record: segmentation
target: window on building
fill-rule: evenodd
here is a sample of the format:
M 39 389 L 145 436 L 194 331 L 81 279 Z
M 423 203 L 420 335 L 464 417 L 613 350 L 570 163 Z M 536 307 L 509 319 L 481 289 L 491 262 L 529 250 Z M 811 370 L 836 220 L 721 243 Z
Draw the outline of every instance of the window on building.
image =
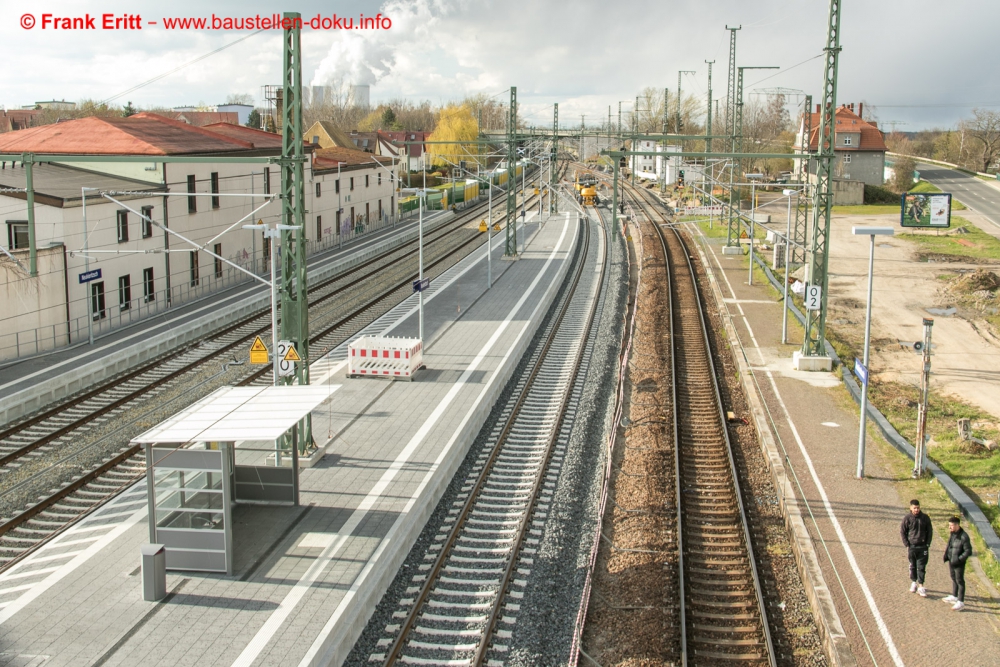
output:
M 316 239 L 321 239 L 323 234 L 322 229 L 322 216 L 316 216 Z
M 350 212 L 350 222 L 353 226 L 357 221 L 355 215 L 355 207 L 352 206 Z
M 8 241 L 8 249 L 25 249 L 29 247 L 29 242 L 28 225 L 27 221 L 7 221 Z
M 190 259 L 190 286 L 196 286 L 200 283 L 199 268 L 199 251 L 193 251 L 189 253 Z
M 196 192 L 196 182 L 195 175 L 187 175 L 187 192 L 192 194 Z M 188 196 L 188 213 L 197 213 L 197 208 L 196 197 L 192 196 Z
M 336 213 L 336 230 L 335 232 L 338 236 L 341 232 L 341 212 L 339 209 Z
M 394 214 L 395 210 L 395 199 L 394 194 L 391 198 L 391 202 L 390 209 Z
M 130 275 L 120 276 L 118 280 L 119 302 L 119 307 L 121 311 L 130 309 L 131 295 Z
M 317 198 L 321 197 L 321 183 L 316 181 L 315 186 L 315 195 Z
M 129 240 L 128 227 L 128 211 L 120 210 L 117 213 L 117 238 L 119 243 L 127 242 Z
M 377 185 L 381 185 L 382 183 L 382 174 L 380 171 L 378 174 Z
M 380 220 L 382 217 L 382 201 L 380 198 L 378 201 L 378 214 Z
M 845 154 L 843 157 L 843 161 L 846 165 L 847 164 L 851 163 L 851 158 L 853 157 L 849 154 Z
M 217 242 L 214 246 L 214 254 L 218 256 L 214 258 L 214 269 L 216 279 L 221 279 L 223 275 L 223 262 L 221 258 L 222 256 L 222 244 Z
M 268 167 L 264 167 L 264 194 L 271 194 L 270 183 L 270 170 Z
M 210 175 L 211 189 L 212 195 L 218 195 L 220 191 L 219 186 L 219 174 L 213 171 Z M 220 197 L 216 196 L 211 197 L 211 205 L 214 210 L 220 208 Z
M 365 215 L 365 220 L 366 222 L 370 222 L 370 203 L 366 202 L 365 207 L 366 212 Z
M 106 318 L 105 305 L 104 282 L 91 282 L 91 295 L 92 317 L 94 321 Z
M 365 186 L 366 188 L 370 186 L 370 177 L 369 175 L 365 175 Z
M 271 250 L 270 239 L 263 235 L 263 231 L 262 234 L 263 261 L 266 265 L 270 259 Z
M 846 136 L 844 139 L 843 145 L 848 146 L 852 145 L 853 140 L 851 136 Z
M 354 190 L 354 177 L 351 177 L 350 180 L 349 186 L 349 190 L 352 191 Z
M 339 179 L 335 181 L 335 193 L 339 194 L 340 192 L 340 181 Z
M 143 294 L 145 303 L 155 300 L 154 273 L 154 269 L 151 267 L 143 269 Z
M 141 234 L 142 238 L 150 238 L 153 234 L 153 226 L 150 221 L 152 218 L 153 206 L 145 206 L 141 208 L 141 212 L 144 217 L 140 220 L 141 228 Z

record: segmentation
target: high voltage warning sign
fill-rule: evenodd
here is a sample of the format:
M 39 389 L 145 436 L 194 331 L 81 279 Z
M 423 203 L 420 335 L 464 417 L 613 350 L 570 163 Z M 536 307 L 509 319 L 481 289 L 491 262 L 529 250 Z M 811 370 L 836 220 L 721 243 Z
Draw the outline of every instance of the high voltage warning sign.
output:
M 250 364 L 268 364 L 269 360 L 268 349 L 259 336 L 256 336 L 254 341 L 250 349 Z
M 290 345 L 286 353 L 283 358 L 284 361 L 297 362 L 301 361 L 301 357 L 297 353 L 296 349 L 294 345 Z

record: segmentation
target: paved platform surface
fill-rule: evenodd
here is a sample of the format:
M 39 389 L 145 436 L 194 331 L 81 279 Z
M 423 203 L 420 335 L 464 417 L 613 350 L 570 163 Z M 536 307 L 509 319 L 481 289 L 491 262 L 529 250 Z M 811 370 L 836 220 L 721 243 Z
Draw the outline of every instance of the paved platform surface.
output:
M 312 366 L 312 383 L 341 385 L 330 401 L 313 412 L 314 435 L 326 454 L 314 467 L 302 470 L 300 507 L 237 507 L 234 513 L 235 572 L 233 577 L 174 571 L 167 576 L 168 599 L 156 604 L 142 601 L 138 546 L 148 541 L 145 486 L 142 482 L 0 577 L 0 665 L 239 665 L 338 664 L 348 651 L 480 428 L 493 403 L 557 289 L 577 237 L 576 215 L 560 215 L 539 226 L 528 216 L 528 246 L 517 262 L 501 261 L 503 236 L 494 238 L 492 290 L 486 291 L 485 245 L 435 281 L 425 295 L 425 370 L 411 382 L 345 378 L 344 345 Z M 376 332 L 411 337 L 417 330 L 415 300 L 410 298 L 371 326 Z
M 251 295 L 265 293 L 267 288 L 256 282 L 247 282 L 180 305 L 126 327 L 112 331 L 95 339 L 94 345 L 75 345 L 19 361 L 7 361 L 0 364 L 0 400 L 40 381 L 54 377 L 87 363 L 121 353 L 122 346 L 136 343 L 155 335 L 190 322 L 199 317 L 232 305 Z M 327 264 L 338 262 L 355 253 L 363 252 L 393 236 L 415 227 L 416 219 L 407 219 L 391 227 L 354 239 L 343 247 L 326 250 L 308 259 L 308 266 L 310 271 Z M 439 224 L 438 218 L 446 213 L 439 213 L 425 219 L 425 224 Z
M 889 466 L 869 435 L 865 480 L 856 480 L 859 418 L 857 409 L 847 409 L 841 380 L 832 374 L 793 371 L 790 358 L 801 343 L 801 329 L 790 326 L 791 345 L 781 345 L 781 302 L 769 287 L 748 284 L 746 257 L 721 256 L 721 240 L 712 240 L 707 245 L 710 260 L 767 409 L 776 425 L 776 436 L 816 521 L 804 515 L 823 572 L 859 665 L 935 665 L 952 659 L 964 665 L 1000 665 L 1000 601 L 970 563 L 966 570 L 966 611 L 954 612 L 940 599 L 951 592 L 949 573 L 942 560 L 945 544 L 942 527 L 947 517 L 933 516 L 936 534 L 930 552 L 926 583 L 928 598 L 909 593 L 908 560 L 899 537 L 899 525 L 908 509 L 908 500 L 897 492 Z

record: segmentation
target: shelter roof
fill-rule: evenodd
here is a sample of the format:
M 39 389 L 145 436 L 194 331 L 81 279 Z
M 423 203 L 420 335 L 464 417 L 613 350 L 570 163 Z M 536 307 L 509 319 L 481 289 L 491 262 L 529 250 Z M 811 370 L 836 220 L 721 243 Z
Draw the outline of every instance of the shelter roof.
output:
M 331 148 L 321 148 L 316 150 L 313 166 L 314 171 L 319 171 L 325 169 L 336 169 L 338 164 L 345 166 L 375 165 L 376 162 L 385 165 L 392 165 L 392 157 L 380 156 L 349 148 L 333 147 Z
M 201 442 L 227 442 L 249 440 L 276 440 L 332 395 L 341 385 L 291 385 L 287 386 L 247 387 L 222 387 L 172 417 L 133 439 L 132 443 L 147 444 L 165 443 L 182 444 Z
M 250 142 L 256 148 L 282 148 L 282 135 L 226 122 L 220 122 L 204 126 L 204 129 L 220 134 L 230 138 Z

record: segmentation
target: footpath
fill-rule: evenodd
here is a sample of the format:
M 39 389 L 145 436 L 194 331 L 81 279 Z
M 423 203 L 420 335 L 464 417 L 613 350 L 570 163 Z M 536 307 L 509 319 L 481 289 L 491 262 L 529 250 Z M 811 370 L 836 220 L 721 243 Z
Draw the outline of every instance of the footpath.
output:
M 827 585 L 858 665 L 934 665 L 955 660 L 964 665 L 1000 665 L 1000 594 L 985 577 L 975 557 L 966 568 L 966 610 L 954 613 L 941 599 L 952 592 L 949 571 L 942 561 L 947 532 L 947 517 L 955 510 L 936 480 L 910 481 L 910 463 L 869 426 L 865 480 L 856 479 L 859 413 L 837 374 L 794 371 L 791 354 L 802 344 L 802 329 L 789 315 L 789 344 L 781 344 L 782 305 L 774 290 L 755 274 L 753 286 L 748 284 L 746 256 L 722 256 L 722 240 L 701 237 L 698 247 L 703 261 L 712 271 L 723 295 L 723 311 L 730 318 L 742 349 L 733 353 L 745 355 L 752 375 L 745 384 L 757 389 L 784 464 L 803 509 L 803 516 Z M 898 531 L 913 496 L 921 499 L 934 523 L 935 534 L 927 570 L 927 598 L 909 593 L 908 558 Z

